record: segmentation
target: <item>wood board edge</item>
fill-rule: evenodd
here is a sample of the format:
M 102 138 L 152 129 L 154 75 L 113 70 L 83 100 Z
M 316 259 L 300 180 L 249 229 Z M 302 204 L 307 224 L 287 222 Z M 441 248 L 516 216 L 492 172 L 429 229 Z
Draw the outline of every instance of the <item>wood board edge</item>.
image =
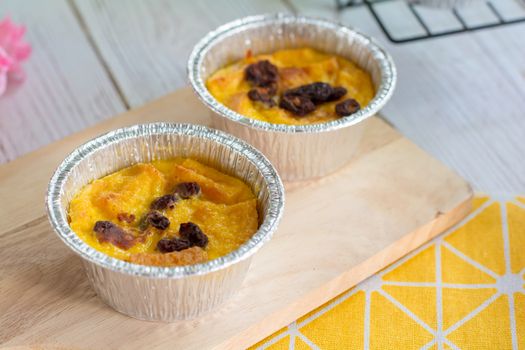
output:
M 465 197 L 458 205 L 447 213 L 443 213 L 428 223 L 407 234 L 402 238 L 363 262 L 344 273 L 322 286 L 306 294 L 287 307 L 266 317 L 261 321 L 213 348 L 222 350 L 247 348 L 253 345 L 293 322 L 302 316 L 328 302 L 408 254 L 405 248 L 399 248 L 409 246 L 410 253 L 458 223 L 468 215 L 472 209 L 473 191 L 465 181 Z

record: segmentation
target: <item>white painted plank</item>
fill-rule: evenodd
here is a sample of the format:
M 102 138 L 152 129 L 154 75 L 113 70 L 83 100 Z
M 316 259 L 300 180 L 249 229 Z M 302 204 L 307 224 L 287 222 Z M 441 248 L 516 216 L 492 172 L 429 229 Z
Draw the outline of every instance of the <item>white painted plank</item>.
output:
M 461 17 L 468 27 L 474 27 L 498 23 L 499 19 L 485 2 L 479 1 L 481 2 L 474 2 L 469 6 L 461 7 L 457 10 Z
M 525 73 L 525 47 L 522 40 L 525 35 L 525 25 L 518 24 L 500 28 L 404 44 L 393 44 L 388 41 L 366 8 L 360 7 L 329 15 L 332 19 L 336 18 L 377 38 L 393 56 L 397 66 L 399 75 L 398 85 L 394 96 L 384 110 L 384 114 L 402 133 L 455 170 L 472 183 L 476 190 L 491 192 L 517 192 L 525 190 L 525 163 L 523 159 L 525 152 Z M 302 0 L 293 0 L 292 5 L 302 13 L 303 5 Z M 315 1 L 309 1 L 306 12 L 315 13 Z
M 66 0 L 51 0 L 47 1 L 31 0 L 2 0 L 0 7 L 0 17 L 10 15 L 15 22 L 25 24 L 27 28 L 26 38 L 33 48 L 33 53 L 24 65 L 28 78 L 19 88 L 10 90 L 8 95 L 0 96 L 0 163 L 7 161 L 67 135 L 121 111 L 126 109 L 82 31 Z
M 139 0 L 76 0 L 76 4 L 102 54 L 113 74 L 121 90 L 131 106 L 137 106 L 167 93 L 186 84 L 186 60 L 193 46 L 205 33 L 223 23 L 242 16 L 263 13 L 284 11 L 287 9 L 279 0 L 253 1 L 233 0 L 195 1 Z
M 416 11 L 426 24 L 432 34 L 435 34 L 449 31 L 462 29 L 462 25 L 454 15 L 453 12 L 447 9 L 437 8 L 425 6 L 414 6 Z
M 399 40 L 422 35 L 425 35 L 426 32 L 424 28 L 418 21 L 416 17 L 412 13 L 407 3 L 403 0 L 392 0 L 394 1 L 379 2 L 373 6 L 376 12 L 393 38 Z
M 522 0 L 492 0 L 491 2 L 494 7 L 502 18 L 507 21 L 516 20 L 525 18 L 525 2 Z
M 320 17 L 336 19 L 338 18 L 339 13 L 336 9 L 336 0 L 285 0 L 291 7 L 294 12 L 299 12 L 303 15 L 316 17 Z M 343 3 L 348 0 L 342 0 Z

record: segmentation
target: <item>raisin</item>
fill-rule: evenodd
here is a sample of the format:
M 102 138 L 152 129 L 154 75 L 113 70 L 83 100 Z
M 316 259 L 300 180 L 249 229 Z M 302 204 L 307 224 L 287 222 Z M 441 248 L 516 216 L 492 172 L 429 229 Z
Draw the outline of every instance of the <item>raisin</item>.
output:
M 192 246 L 189 240 L 185 239 L 173 238 L 171 239 L 167 238 L 163 238 L 157 242 L 157 250 L 161 252 L 162 253 L 168 253 L 176 251 L 179 251 L 190 248 Z
M 274 94 L 275 96 L 276 89 L 270 89 L 266 87 L 256 87 L 250 90 L 249 89 L 248 95 L 249 99 L 253 101 L 259 101 L 271 107 L 275 106 L 275 102 L 273 99 Z
M 256 87 L 255 89 L 264 94 L 273 96 L 277 93 L 278 87 L 276 82 L 263 87 Z
M 122 222 L 131 223 L 133 223 L 134 222 L 136 217 L 135 216 L 134 214 L 124 213 L 120 213 L 117 215 L 117 219 Z
M 147 214 L 146 218 L 146 222 L 157 229 L 164 230 L 168 228 L 170 224 L 170 220 L 159 212 L 157 211 L 152 211 Z
M 135 237 L 131 233 L 127 232 L 123 229 L 109 221 L 97 221 L 95 224 L 93 229 L 96 234 L 98 240 L 102 243 L 108 242 L 122 249 L 126 250 L 132 247 L 136 242 Z
M 304 85 L 288 90 L 283 93 L 286 95 L 302 95 L 307 97 L 315 104 L 319 104 L 323 103 L 337 100 L 346 94 L 347 90 L 342 87 L 333 87 L 327 83 L 319 82 L 315 82 L 315 83 Z
M 328 100 L 332 93 L 332 88 L 329 84 L 321 82 L 316 82 L 314 83 L 300 86 L 296 88 L 285 91 L 286 95 L 290 94 L 295 95 L 302 95 L 309 98 L 313 102 L 316 104 L 322 103 Z
M 94 230 L 97 233 L 101 233 L 109 231 L 117 227 L 116 225 L 109 221 L 98 221 L 95 223 Z
M 331 95 L 328 101 L 335 101 L 346 95 L 347 91 L 347 89 L 343 87 L 334 87 Z
M 194 246 L 198 246 L 202 248 L 206 247 L 208 243 L 208 238 L 201 230 L 199 226 L 191 222 L 186 223 L 181 223 L 179 229 L 179 233 L 182 238 L 186 239 Z
M 150 208 L 156 210 L 163 210 L 168 208 L 172 209 L 174 208 L 177 201 L 178 200 L 176 196 L 172 194 L 168 194 L 157 198 L 151 203 Z
M 278 79 L 278 70 L 276 66 L 271 63 L 267 60 L 263 60 L 249 65 L 245 70 L 245 78 L 253 84 L 260 87 L 267 86 L 276 83 Z
M 197 182 L 184 182 L 183 183 L 179 183 L 175 188 L 174 190 L 174 194 L 184 199 L 187 199 L 191 197 L 200 195 L 201 191 L 201 189 Z
M 315 110 L 315 104 L 307 97 L 303 95 L 284 94 L 280 100 L 279 107 L 289 111 L 298 116 L 303 116 Z
M 335 105 L 335 110 L 337 114 L 341 117 L 347 116 L 352 114 L 356 112 L 360 109 L 360 105 L 356 100 L 352 99 L 347 99 Z

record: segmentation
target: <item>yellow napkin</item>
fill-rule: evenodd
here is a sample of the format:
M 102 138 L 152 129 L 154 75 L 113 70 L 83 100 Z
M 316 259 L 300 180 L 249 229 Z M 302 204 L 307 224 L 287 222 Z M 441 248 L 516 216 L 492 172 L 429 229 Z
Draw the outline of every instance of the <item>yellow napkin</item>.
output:
M 525 197 L 500 196 L 496 197 L 477 196 L 474 200 L 474 211 L 460 223 L 442 235 L 353 288 L 255 345 L 252 349 L 433 349 L 525 349 Z

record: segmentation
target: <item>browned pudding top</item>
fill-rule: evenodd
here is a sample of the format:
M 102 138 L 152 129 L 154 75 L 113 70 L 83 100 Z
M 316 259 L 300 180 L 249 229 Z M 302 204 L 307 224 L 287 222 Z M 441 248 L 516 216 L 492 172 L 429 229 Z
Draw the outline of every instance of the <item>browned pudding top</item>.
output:
M 181 158 L 133 165 L 94 181 L 81 189 L 71 201 L 69 210 L 70 226 L 81 239 L 99 251 L 116 258 L 139 264 L 166 266 L 193 264 L 222 256 L 236 249 L 245 242 L 258 230 L 258 217 L 256 199 L 250 187 L 242 181 L 194 160 Z
M 322 123 L 353 114 L 370 102 L 375 94 L 370 75 L 351 62 L 339 56 L 327 54 L 308 48 L 297 49 L 282 50 L 269 54 L 253 56 L 249 53 L 244 59 L 229 65 L 215 72 L 207 81 L 207 88 L 216 99 L 231 109 L 248 117 L 272 123 L 296 125 Z

